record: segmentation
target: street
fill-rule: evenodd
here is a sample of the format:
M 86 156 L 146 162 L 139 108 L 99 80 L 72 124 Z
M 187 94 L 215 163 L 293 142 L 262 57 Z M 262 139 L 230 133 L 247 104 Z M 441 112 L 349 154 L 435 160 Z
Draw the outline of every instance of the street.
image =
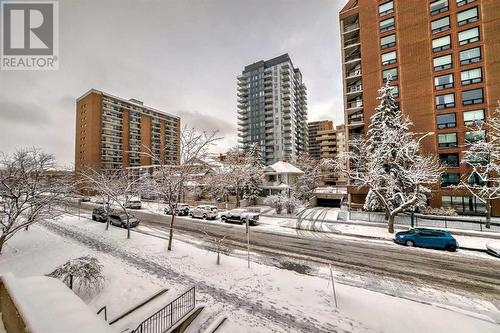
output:
M 337 267 L 360 273 L 369 273 L 387 277 L 397 278 L 412 283 L 433 286 L 444 290 L 450 288 L 479 294 L 496 300 L 500 294 L 500 260 L 458 254 L 435 250 L 428 250 L 398 246 L 382 242 L 375 242 L 362 239 L 357 240 L 344 237 L 332 236 L 322 233 L 295 230 L 296 234 L 274 232 L 254 226 L 251 230 L 251 250 L 273 256 L 284 256 L 321 263 L 332 263 Z M 227 244 L 240 249 L 246 249 L 246 239 L 245 226 L 214 221 L 206 221 L 184 217 L 176 217 L 174 224 L 175 232 L 199 238 L 205 237 L 205 231 L 216 237 L 226 237 Z M 141 220 L 141 225 L 168 232 L 170 217 L 136 210 L 132 213 Z

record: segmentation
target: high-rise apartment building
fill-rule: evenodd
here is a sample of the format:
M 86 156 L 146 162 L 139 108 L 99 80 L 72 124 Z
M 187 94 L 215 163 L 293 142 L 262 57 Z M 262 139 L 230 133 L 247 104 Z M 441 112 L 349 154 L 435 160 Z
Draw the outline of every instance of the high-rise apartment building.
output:
M 161 158 L 165 164 L 175 164 L 179 163 L 180 147 L 180 118 L 144 105 L 143 102 L 133 99 L 128 100 L 114 96 L 104 92 L 92 89 L 76 100 L 76 129 L 75 168 L 77 172 L 86 166 L 95 170 L 118 169 L 132 167 L 147 166 L 158 163 L 151 156 Z
M 264 162 L 269 165 L 281 160 L 292 160 L 307 149 L 307 104 L 306 89 L 300 70 L 294 67 L 288 53 L 266 61 L 260 61 L 245 67 L 241 75 L 237 77 L 238 115 L 238 140 L 240 147 L 246 150 L 254 143 L 259 145 Z
M 330 129 L 322 130 L 317 132 L 316 140 L 318 144 L 320 152 L 320 159 L 335 159 L 338 154 L 346 151 L 345 128 L 343 124 Z M 331 169 L 330 172 L 325 173 L 322 180 L 325 185 L 340 185 L 344 186 L 347 185 L 347 180 L 346 175 L 335 172 L 331 172 Z
M 323 121 L 308 122 L 308 146 L 307 150 L 310 157 L 314 159 L 319 160 L 321 156 L 320 145 L 318 139 L 318 131 L 332 130 L 334 128 L 332 120 L 321 120 Z
M 474 131 L 470 126 L 487 118 L 491 115 L 500 96 L 500 37 L 500 0 L 421 0 L 417 1 L 399 0 L 349 0 L 340 13 L 341 41 L 343 68 L 345 116 L 348 141 L 366 132 L 373 111 L 377 105 L 378 88 L 382 85 L 388 73 L 392 76 L 395 95 L 403 113 L 407 114 L 414 123 L 413 132 L 431 132 L 435 134 L 423 142 L 423 150 L 438 155 L 446 171 L 430 201 L 433 207 L 450 206 L 463 213 L 483 213 L 486 206 L 464 191 L 453 190 L 450 186 L 468 178 L 469 169 L 462 163 L 464 149 L 469 142 L 488 133 Z M 350 188 L 352 202 L 363 202 L 363 192 Z M 494 205 L 494 213 L 500 214 L 500 202 Z

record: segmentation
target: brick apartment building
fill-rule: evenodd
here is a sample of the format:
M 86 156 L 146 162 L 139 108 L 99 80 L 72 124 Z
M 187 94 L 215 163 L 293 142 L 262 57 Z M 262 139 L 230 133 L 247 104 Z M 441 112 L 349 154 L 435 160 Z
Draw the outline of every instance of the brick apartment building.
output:
M 76 100 L 76 135 L 75 158 L 75 171 L 77 172 L 84 167 L 89 167 L 99 171 L 104 170 L 146 166 L 157 164 L 152 161 L 151 155 L 158 156 L 167 164 L 178 164 L 180 156 L 180 118 L 144 105 L 143 102 L 133 99 L 128 100 L 92 89 Z
M 487 134 L 473 131 L 469 125 L 487 118 L 491 115 L 500 97 L 500 0 L 421 0 L 417 1 L 399 0 L 349 0 L 339 14 L 341 34 L 346 132 L 348 141 L 366 132 L 370 118 L 377 104 L 378 90 L 388 73 L 392 75 L 396 98 L 402 111 L 410 117 L 414 124 L 413 131 L 436 133 L 423 142 L 423 150 L 437 154 L 447 168 L 441 182 L 430 200 L 430 205 L 435 207 L 450 206 L 462 213 L 484 213 L 485 206 L 465 191 L 452 190 L 448 187 L 468 177 L 469 170 L 462 162 L 466 142 Z M 350 188 L 350 196 L 353 203 L 363 203 L 364 191 Z M 500 215 L 500 202 L 495 202 L 493 209 L 493 215 Z
M 308 122 L 308 145 L 307 150 L 310 157 L 317 160 L 321 159 L 321 153 L 320 144 L 318 138 L 319 138 L 318 131 L 332 130 L 334 127 L 332 120 L 323 120 L 321 121 Z

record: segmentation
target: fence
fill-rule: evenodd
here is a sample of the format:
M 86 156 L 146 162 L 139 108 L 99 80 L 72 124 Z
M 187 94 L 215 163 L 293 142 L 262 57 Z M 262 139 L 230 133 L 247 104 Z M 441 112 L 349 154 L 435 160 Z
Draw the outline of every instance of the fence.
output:
M 157 333 L 164 332 L 172 327 L 181 319 L 195 307 L 195 287 L 192 287 L 166 306 L 142 322 L 132 333 Z
M 500 220 L 496 219 L 492 219 L 490 229 L 485 228 L 486 220 L 484 217 L 447 216 L 427 215 L 419 214 L 415 213 L 413 227 L 445 228 L 479 231 L 500 232 Z M 350 220 L 355 220 L 378 223 L 386 223 L 387 221 L 384 213 L 374 212 L 354 211 L 350 211 Z M 412 226 L 412 221 L 411 214 L 406 213 L 397 215 L 395 219 L 395 225 Z M 339 219 L 347 220 L 347 211 L 345 214 L 339 215 Z

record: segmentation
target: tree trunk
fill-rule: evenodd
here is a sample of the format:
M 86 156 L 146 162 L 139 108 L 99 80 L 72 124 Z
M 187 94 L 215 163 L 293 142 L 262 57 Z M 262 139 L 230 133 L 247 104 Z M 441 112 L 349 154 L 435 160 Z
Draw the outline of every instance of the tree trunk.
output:
M 240 207 L 239 191 L 239 187 L 237 184 L 236 191 L 236 207 Z
M 127 219 L 127 239 L 130 239 L 131 234 L 130 233 L 130 221 L 129 221 L 130 219 L 128 214 L 126 211 Z
M 106 213 L 107 217 L 106 228 L 105 230 L 109 230 L 110 220 L 110 215 L 109 217 L 110 210 L 109 201 L 107 204 Z
M 220 253 L 218 250 L 217 255 L 217 265 L 220 265 Z
M 395 216 L 391 214 L 389 215 L 388 226 L 388 232 L 390 233 L 394 233 L 394 226 Z
M 489 229 L 490 229 L 491 225 L 491 211 L 492 209 L 491 204 L 491 200 L 487 199 L 489 200 L 486 200 L 486 222 L 485 227 Z
M 175 215 L 175 211 L 172 206 L 171 209 L 172 215 L 171 219 L 169 235 L 168 247 L 168 251 L 171 251 L 172 247 L 173 235 L 173 230 Z
M 1 255 L 2 251 L 4 245 L 6 241 L 7 234 L 5 232 L 4 235 L 3 233 L 1 237 L 0 235 L 0 253 Z

